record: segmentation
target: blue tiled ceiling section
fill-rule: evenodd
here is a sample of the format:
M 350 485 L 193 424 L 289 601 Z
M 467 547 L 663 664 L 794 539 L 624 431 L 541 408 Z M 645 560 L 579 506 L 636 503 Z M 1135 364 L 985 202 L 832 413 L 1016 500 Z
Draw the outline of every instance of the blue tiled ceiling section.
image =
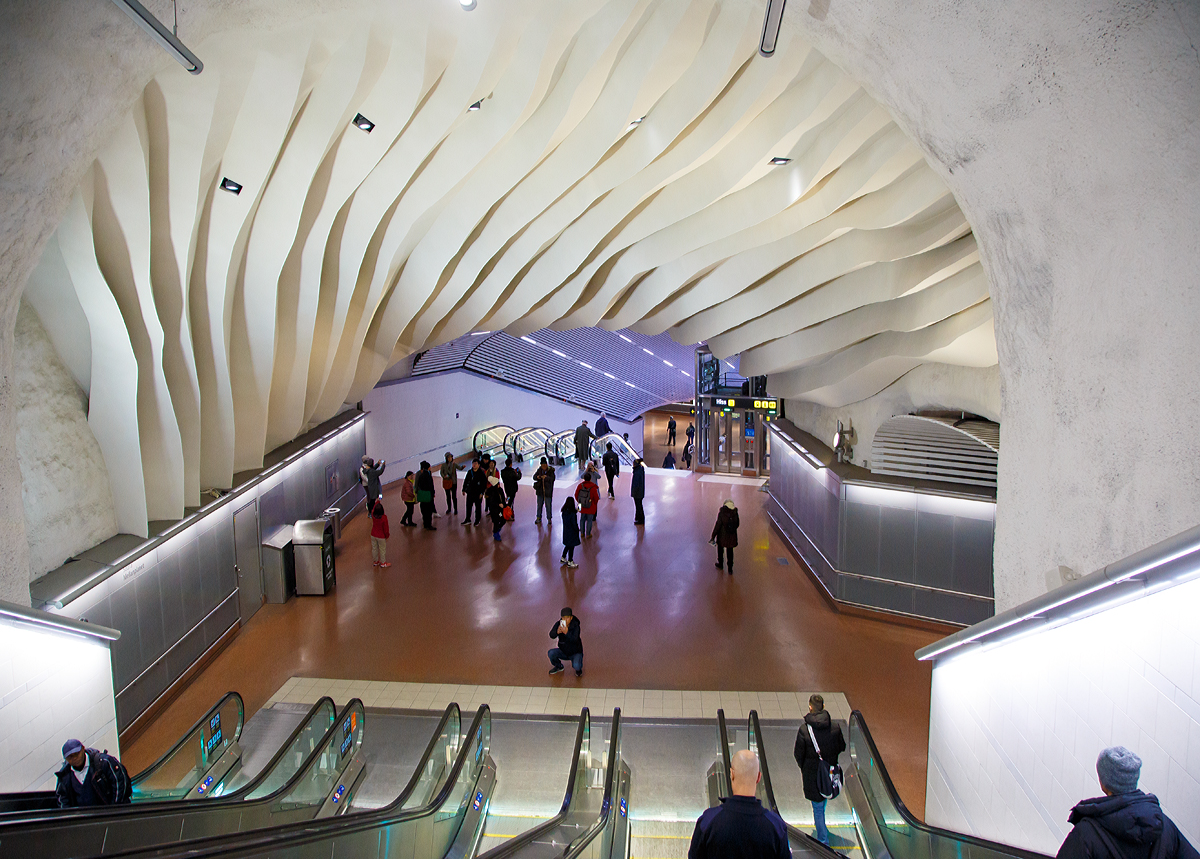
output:
M 413 376 L 426 375 L 452 369 L 467 369 L 626 420 L 632 420 L 648 410 L 669 403 L 690 400 L 694 392 L 693 370 L 695 346 L 682 346 L 666 334 L 648 336 L 627 330 L 613 332 L 597 328 L 580 328 L 563 331 L 544 329 L 518 339 L 500 331 L 468 335 L 426 351 L 414 364 Z

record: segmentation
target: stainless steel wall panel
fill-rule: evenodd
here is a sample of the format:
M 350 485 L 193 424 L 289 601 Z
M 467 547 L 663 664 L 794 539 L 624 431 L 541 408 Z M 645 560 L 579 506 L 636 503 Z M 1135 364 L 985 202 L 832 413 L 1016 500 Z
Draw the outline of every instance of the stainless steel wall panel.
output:
M 853 576 L 843 575 L 839 581 L 839 598 L 848 602 L 869 607 L 910 614 L 914 613 L 913 588 L 876 579 L 863 579 Z
M 137 606 L 139 633 L 138 637 L 143 665 L 149 666 L 165 653 L 167 646 L 164 635 L 164 623 L 161 590 L 159 582 L 159 564 L 146 570 L 137 577 L 133 584 Z
M 880 510 L 877 506 L 851 502 L 844 504 L 844 526 L 841 570 L 862 575 L 878 576 L 880 568 L 879 550 L 880 532 Z
M 991 617 L 995 613 L 991 601 L 971 599 L 967 597 L 949 593 L 919 590 L 914 592 L 915 602 L 915 612 L 921 616 L 939 618 L 965 626 L 971 625 Z
M 202 600 L 202 614 L 206 615 L 219 604 L 221 595 L 218 567 L 221 563 L 220 541 L 222 536 L 218 528 L 209 528 L 200 535 L 199 546 L 200 555 L 199 574 L 199 588 Z
M 201 623 L 187 632 L 168 652 L 165 659 L 168 673 L 172 678 L 177 678 L 183 675 L 204 652 L 206 647 L 203 624 Z
M 182 592 L 185 629 L 190 629 L 201 621 L 205 613 L 202 591 L 199 585 L 201 579 L 199 541 L 198 535 L 189 534 L 188 538 L 181 541 L 175 556 L 179 569 Z
M 954 572 L 955 562 L 954 539 L 955 517 L 945 515 L 922 512 L 917 514 L 919 525 L 916 542 L 916 583 L 949 590 L 955 589 Z
M 915 510 L 881 507 L 879 511 L 879 576 L 888 580 L 911 583 L 914 579 L 914 562 L 917 531 L 917 515 Z
M 132 584 L 127 584 L 113 592 L 108 599 L 111 613 L 111 625 L 122 632 L 122 637 L 113 643 L 111 649 L 113 660 L 115 688 L 119 690 L 131 682 L 144 669 L 145 664 L 142 660 L 139 638 L 136 595 Z
M 162 622 L 165 647 L 168 648 L 180 640 L 190 627 L 184 612 L 183 587 L 181 580 L 178 551 L 167 555 L 161 553 L 157 568 L 161 597 Z
M 238 607 L 236 597 L 230 596 L 203 622 L 204 637 L 206 648 L 216 643 L 239 619 Z
M 992 562 L 994 539 L 994 521 L 979 520 L 956 516 L 954 530 L 954 547 L 955 563 L 953 589 L 967 593 L 990 597 L 994 597 L 994 582 Z

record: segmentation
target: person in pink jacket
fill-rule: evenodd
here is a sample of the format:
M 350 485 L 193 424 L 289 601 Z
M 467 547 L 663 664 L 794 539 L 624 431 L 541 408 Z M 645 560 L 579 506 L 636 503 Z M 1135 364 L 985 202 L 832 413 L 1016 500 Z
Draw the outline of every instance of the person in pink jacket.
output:
M 371 513 L 372 524 L 370 537 L 373 566 L 384 568 L 392 566 L 386 559 L 386 542 L 390 535 L 389 523 L 381 501 L 375 503 Z

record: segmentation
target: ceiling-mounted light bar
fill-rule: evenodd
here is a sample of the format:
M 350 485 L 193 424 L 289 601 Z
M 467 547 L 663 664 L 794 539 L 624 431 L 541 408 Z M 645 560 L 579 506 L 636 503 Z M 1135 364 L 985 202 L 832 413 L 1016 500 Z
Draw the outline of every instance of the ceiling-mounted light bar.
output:
M 168 29 L 152 14 L 136 0 L 111 0 L 122 9 L 186 69 L 192 74 L 199 74 L 203 69 L 203 62 L 193 53 Z
M 772 57 L 777 45 L 783 12 L 787 0 L 769 0 L 765 16 L 759 50 L 760 54 L 764 57 Z

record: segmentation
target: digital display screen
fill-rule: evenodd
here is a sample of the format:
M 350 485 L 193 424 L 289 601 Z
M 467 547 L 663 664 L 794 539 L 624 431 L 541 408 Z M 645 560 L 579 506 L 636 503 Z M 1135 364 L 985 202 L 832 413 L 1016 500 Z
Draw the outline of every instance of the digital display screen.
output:
M 343 757 L 353 744 L 353 734 L 348 732 L 341 745 L 340 753 Z
M 211 754 L 214 749 L 219 746 L 222 740 L 222 734 L 218 726 L 218 728 L 211 736 L 206 745 L 206 753 Z
M 221 725 L 221 716 L 219 712 L 211 718 L 209 725 L 210 725 L 210 733 L 216 733 L 220 731 Z

